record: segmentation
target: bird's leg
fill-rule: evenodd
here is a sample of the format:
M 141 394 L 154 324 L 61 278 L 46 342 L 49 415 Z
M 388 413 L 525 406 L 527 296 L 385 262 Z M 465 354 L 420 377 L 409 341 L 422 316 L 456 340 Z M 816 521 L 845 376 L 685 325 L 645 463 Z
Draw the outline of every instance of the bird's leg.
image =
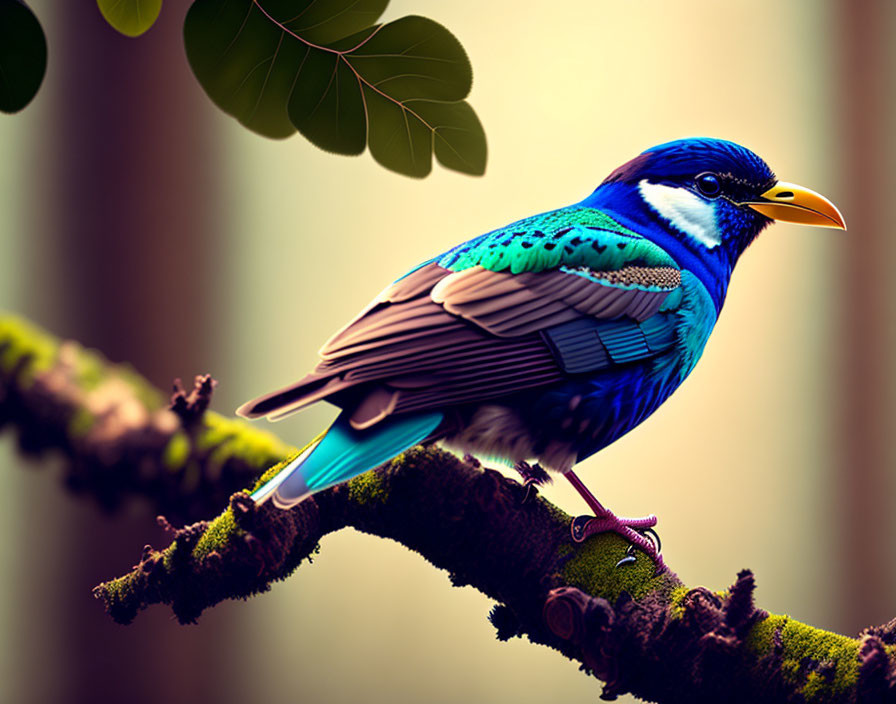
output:
M 657 524 L 657 517 L 653 515 L 637 518 L 618 517 L 600 503 L 573 471 L 568 471 L 564 475 L 576 489 L 594 513 L 594 517 L 580 516 L 573 520 L 571 528 L 573 541 L 581 542 L 592 535 L 605 532 L 615 532 L 627 540 L 633 546 L 642 550 L 657 563 L 658 571 L 664 567 L 661 555 L 659 538 L 651 528 Z M 617 566 L 633 561 L 633 557 L 629 554 L 617 564 Z

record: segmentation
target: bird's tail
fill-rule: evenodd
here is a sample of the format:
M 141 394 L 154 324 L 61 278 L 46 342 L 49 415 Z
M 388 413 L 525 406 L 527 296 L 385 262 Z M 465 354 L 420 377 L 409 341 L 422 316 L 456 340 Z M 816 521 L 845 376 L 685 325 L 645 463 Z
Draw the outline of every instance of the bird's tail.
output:
M 390 417 L 365 430 L 355 430 L 348 421 L 350 414 L 343 412 L 323 435 L 287 465 L 275 476 L 251 495 L 257 504 L 270 498 L 278 508 L 290 508 L 312 494 L 340 483 L 377 466 L 425 439 L 435 430 L 444 417 L 440 412 Z

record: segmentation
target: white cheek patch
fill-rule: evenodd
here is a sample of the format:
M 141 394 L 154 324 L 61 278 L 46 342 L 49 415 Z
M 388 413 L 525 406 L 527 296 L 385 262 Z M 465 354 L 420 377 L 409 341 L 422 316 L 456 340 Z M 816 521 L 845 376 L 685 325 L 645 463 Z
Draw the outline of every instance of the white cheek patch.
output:
M 717 227 L 714 206 L 687 189 L 651 183 L 644 179 L 639 182 L 639 191 L 642 198 L 654 211 L 681 232 L 689 236 L 710 250 L 721 244 L 721 236 Z

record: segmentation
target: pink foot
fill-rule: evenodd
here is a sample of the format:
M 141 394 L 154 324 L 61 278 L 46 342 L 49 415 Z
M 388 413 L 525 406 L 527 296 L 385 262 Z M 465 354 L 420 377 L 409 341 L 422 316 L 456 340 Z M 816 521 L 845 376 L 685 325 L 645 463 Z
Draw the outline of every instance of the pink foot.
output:
M 661 544 L 658 536 L 652 528 L 658 523 L 655 515 L 636 518 L 618 517 L 598 502 L 582 483 L 574 473 L 570 471 L 565 475 L 583 497 L 595 513 L 595 516 L 579 516 L 572 521 L 571 528 L 573 542 L 582 542 L 592 535 L 608 532 L 614 532 L 629 542 L 629 548 L 625 556 L 615 565 L 618 566 L 635 562 L 634 549 L 640 549 L 655 562 L 657 574 L 665 569 L 665 564 L 660 554 Z
M 630 546 L 626 555 L 617 563 L 617 567 L 634 562 L 635 558 L 633 552 L 635 548 L 640 549 L 655 562 L 658 573 L 666 567 L 660 554 L 661 544 L 658 535 L 651 529 L 657 523 L 657 519 L 654 515 L 638 518 L 620 518 L 608 512 L 601 517 L 579 516 L 572 521 L 571 528 L 573 542 L 582 542 L 592 535 L 608 532 L 616 533 L 629 542 Z

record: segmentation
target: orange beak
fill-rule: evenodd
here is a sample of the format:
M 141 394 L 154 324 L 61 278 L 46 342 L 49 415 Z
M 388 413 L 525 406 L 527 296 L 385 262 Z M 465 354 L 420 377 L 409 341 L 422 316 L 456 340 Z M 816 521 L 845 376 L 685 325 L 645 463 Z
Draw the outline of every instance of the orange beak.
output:
M 790 183 L 779 181 L 773 187 L 762 193 L 759 201 L 743 203 L 745 205 L 774 220 L 832 228 L 846 229 L 845 221 L 836 206 L 829 200 L 815 191 Z

